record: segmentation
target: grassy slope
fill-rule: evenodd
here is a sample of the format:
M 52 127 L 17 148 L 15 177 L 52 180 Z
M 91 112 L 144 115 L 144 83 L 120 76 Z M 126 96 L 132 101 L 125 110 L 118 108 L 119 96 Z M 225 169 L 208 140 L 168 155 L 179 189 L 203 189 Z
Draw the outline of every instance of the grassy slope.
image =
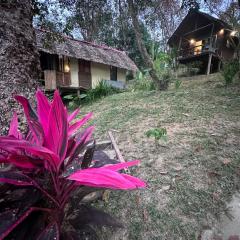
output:
M 225 203 L 239 187 L 240 171 L 240 152 L 239 148 L 240 142 L 240 90 L 236 87 L 225 88 L 217 78 L 210 80 L 185 81 L 179 90 L 171 89 L 166 92 L 129 92 L 110 96 L 91 105 L 82 107 L 83 112 L 93 111 L 95 115 L 94 122 L 96 126 L 96 136 L 103 139 L 107 138 L 106 132 L 111 128 L 119 131 L 115 135 L 125 159 L 141 159 L 141 166 L 133 169 L 132 173 L 146 180 L 150 186 L 146 189 L 129 192 L 111 192 L 109 201 L 96 203 L 101 207 L 121 218 L 127 227 L 123 230 L 119 230 L 113 234 L 105 231 L 103 239 L 180 239 L 195 239 L 201 229 L 211 226 L 220 213 L 225 210 Z M 156 127 L 166 127 L 168 132 L 168 142 L 156 146 L 154 140 L 144 136 L 147 130 Z

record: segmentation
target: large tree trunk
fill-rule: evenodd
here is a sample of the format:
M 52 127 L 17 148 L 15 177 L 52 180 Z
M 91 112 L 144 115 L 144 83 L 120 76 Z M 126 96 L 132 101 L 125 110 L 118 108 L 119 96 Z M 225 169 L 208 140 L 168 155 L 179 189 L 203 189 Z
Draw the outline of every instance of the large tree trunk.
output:
M 161 82 L 158 77 L 153 65 L 153 62 L 147 51 L 146 47 L 143 40 L 142 34 L 140 28 L 137 11 L 136 10 L 137 6 L 134 6 L 133 0 L 127 0 L 128 3 L 130 16 L 131 16 L 134 29 L 134 31 L 138 47 L 139 50 L 144 63 L 149 70 L 149 73 L 158 90 L 164 90 L 166 89 L 165 86 L 162 86 Z
M 37 79 L 39 75 L 39 57 L 36 45 L 34 29 L 32 25 L 33 9 L 32 0 L 1 0 L 0 3 L 0 78 L 0 127 L 1 125 L 0 134 L 4 133 L 8 130 L 9 120 L 12 115 L 12 111 L 16 109 L 19 114 L 20 112 L 19 108 L 12 95 L 19 94 L 32 98 L 37 85 Z

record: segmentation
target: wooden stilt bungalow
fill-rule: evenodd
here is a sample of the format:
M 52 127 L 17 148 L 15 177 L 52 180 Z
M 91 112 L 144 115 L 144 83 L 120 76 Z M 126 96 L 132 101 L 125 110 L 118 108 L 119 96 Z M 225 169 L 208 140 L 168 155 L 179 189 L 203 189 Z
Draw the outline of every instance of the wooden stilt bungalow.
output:
M 201 72 L 208 74 L 219 71 L 222 61 L 229 60 L 234 58 L 234 46 L 239 45 L 239 40 L 236 36 L 236 31 L 230 27 L 227 23 L 208 14 L 201 12 L 197 10 L 191 10 L 183 20 L 168 41 L 170 47 L 175 49 L 177 53 L 177 59 L 178 63 L 183 64 L 193 63 L 197 61 L 201 63 Z

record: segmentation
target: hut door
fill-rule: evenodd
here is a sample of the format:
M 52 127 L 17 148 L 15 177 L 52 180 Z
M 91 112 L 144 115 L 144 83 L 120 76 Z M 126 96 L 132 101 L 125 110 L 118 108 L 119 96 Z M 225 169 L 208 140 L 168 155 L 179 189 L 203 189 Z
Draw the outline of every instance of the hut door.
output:
M 91 62 L 89 61 L 84 60 L 80 59 L 79 60 L 79 75 L 78 73 L 79 79 L 79 86 L 85 89 L 90 89 L 92 85 L 91 80 Z

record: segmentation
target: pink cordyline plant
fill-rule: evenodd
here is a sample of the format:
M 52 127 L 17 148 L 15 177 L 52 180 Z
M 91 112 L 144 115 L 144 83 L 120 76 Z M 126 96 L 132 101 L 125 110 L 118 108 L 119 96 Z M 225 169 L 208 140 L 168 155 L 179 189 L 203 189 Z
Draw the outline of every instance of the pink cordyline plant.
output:
M 74 191 L 78 194 L 80 200 L 87 194 L 100 188 L 119 189 L 127 190 L 145 187 L 145 183 L 138 178 L 118 172 L 123 169 L 138 164 L 138 160 L 122 163 L 116 163 L 110 159 L 94 159 L 94 142 L 90 139 L 94 129 L 93 125 L 80 132 L 81 127 L 91 118 L 93 113 L 89 113 L 80 120 L 74 120 L 79 112 L 79 108 L 69 115 L 57 90 L 51 103 L 39 89 L 36 94 L 37 106 L 37 113 L 32 109 L 28 100 L 22 96 L 16 96 L 15 99 L 22 104 L 28 125 L 28 131 L 25 137 L 18 129 L 18 122 L 17 113 L 13 114 L 8 136 L 0 136 L 0 162 L 11 166 L 0 171 L 0 235 L 0 239 L 81 239 L 79 234 L 63 229 L 63 223 L 67 220 L 65 207 Z M 107 214 L 88 206 L 80 205 L 80 217 L 77 218 L 79 225 L 72 222 L 71 228 L 84 229 L 92 223 L 97 225 L 101 217 L 101 225 L 108 225 L 119 226 L 120 224 Z

